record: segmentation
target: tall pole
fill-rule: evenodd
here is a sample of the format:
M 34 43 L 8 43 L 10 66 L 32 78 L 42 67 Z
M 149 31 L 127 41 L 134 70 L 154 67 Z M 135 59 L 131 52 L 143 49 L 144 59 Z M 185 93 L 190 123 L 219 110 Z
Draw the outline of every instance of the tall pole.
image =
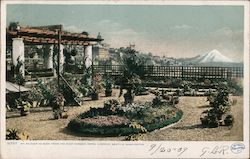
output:
M 61 47 L 60 49 L 61 45 L 61 29 L 58 29 L 58 53 L 57 60 L 58 66 L 57 66 L 58 80 L 57 78 L 58 82 L 58 89 L 60 89 L 60 53 Z

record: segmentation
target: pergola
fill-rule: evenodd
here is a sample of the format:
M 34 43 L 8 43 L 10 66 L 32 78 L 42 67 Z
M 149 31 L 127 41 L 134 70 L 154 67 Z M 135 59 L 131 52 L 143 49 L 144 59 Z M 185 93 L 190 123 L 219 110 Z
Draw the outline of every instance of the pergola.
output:
M 64 46 L 62 45 L 80 45 L 84 46 L 84 52 L 85 66 L 89 68 L 92 64 L 92 45 L 97 44 L 95 43 L 104 39 L 94 38 L 89 36 L 86 32 L 80 33 L 74 33 L 63 31 L 63 25 L 52 25 L 50 26 L 28 27 L 17 26 L 14 28 L 10 28 L 12 27 L 7 28 L 6 33 L 6 44 L 12 47 L 12 63 L 16 66 L 18 62 L 18 59 L 23 62 L 25 61 L 24 50 L 24 45 L 50 45 L 50 49 L 49 56 L 45 59 L 46 63 L 46 68 L 53 69 L 53 48 L 56 44 L 58 46 L 57 63 L 58 63 L 57 67 L 58 81 L 59 83 L 60 74 L 62 70 L 62 66 L 64 62 L 63 50 Z M 24 66 L 24 62 L 21 68 L 21 70 L 24 77 L 25 71 Z
M 30 27 L 23 27 L 17 28 L 14 30 L 7 29 L 7 45 L 11 45 L 13 38 L 22 38 L 24 43 L 28 45 L 33 44 L 39 45 L 50 44 L 57 44 L 59 43 L 65 45 L 63 44 L 76 45 L 82 45 L 86 46 L 94 44 L 98 41 L 102 41 L 104 39 L 99 39 L 91 37 L 90 36 L 86 34 L 76 33 L 72 33 L 65 31 L 63 31 L 62 26 L 63 25 L 52 25 L 54 26 L 50 26 Z M 60 40 L 59 38 L 60 35 Z

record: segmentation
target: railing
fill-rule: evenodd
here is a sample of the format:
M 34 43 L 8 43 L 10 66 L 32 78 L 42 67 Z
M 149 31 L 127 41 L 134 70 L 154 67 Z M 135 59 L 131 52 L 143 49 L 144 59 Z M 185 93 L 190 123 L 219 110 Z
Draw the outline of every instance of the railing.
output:
M 25 58 L 25 66 L 28 71 L 31 70 L 37 69 L 41 69 L 44 68 L 44 60 L 41 58 L 33 59 L 35 58 Z
M 212 67 L 192 66 L 143 66 L 140 68 L 141 72 L 145 72 L 144 76 L 147 77 L 161 77 L 182 78 L 208 78 L 217 79 L 215 78 L 222 79 L 239 78 L 243 78 L 244 74 L 244 72 L 243 67 Z M 108 74 L 113 76 L 117 76 L 121 75 L 122 71 L 122 67 L 118 65 L 93 65 L 93 70 L 100 73 L 101 74 Z

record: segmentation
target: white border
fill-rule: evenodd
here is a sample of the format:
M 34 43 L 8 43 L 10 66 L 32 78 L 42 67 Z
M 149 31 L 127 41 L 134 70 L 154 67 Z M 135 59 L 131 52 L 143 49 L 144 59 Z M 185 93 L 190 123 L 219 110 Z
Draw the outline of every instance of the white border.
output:
M 166 147 L 188 147 L 187 152 L 182 154 L 181 158 L 200 158 L 200 152 L 203 147 L 210 147 L 228 145 L 239 142 L 244 144 L 247 150 L 240 154 L 235 154 L 231 153 L 223 155 L 203 156 L 205 158 L 249 158 L 249 2 L 245 1 L 166 1 L 162 0 L 156 1 L 81 1 L 7 1 L 5 0 L 1 2 L 1 66 L 0 71 L 1 75 L 0 82 L 1 82 L 0 87 L 1 94 L 0 98 L 1 104 L 1 133 L 1 154 L 0 158 L 75 158 L 177 158 L 176 153 L 159 153 L 153 156 L 152 156 L 147 152 L 151 144 L 162 144 Z M 73 141 L 69 140 L 65 141 L 17 141 L 16 144 L 11 145 L 7 145 L 5 141 L 5 115 L 5 45 L 6 11 L 6 4 L 35 4 L 101 4 L 124 5 L 128 4 L 137 5 L 216 5 L 243 5 L 245 8 L 244 12 L 245 16 L 244 25 L 244 96 L 244 141 L 220 141 L 216 142 L 210 141 L 155 141 L 136 142 L 114 141 Z M 54 145 L 53 143 L 57 143 L 59 145 Z M 74 145 L 65 145 L 71 143 Z M 110 144 L 109 146 L 102 144 Z M 78 145 L 80 144 L 86 144 L 84 145 Z M 116 144 L 118 145 L 111 145 Z

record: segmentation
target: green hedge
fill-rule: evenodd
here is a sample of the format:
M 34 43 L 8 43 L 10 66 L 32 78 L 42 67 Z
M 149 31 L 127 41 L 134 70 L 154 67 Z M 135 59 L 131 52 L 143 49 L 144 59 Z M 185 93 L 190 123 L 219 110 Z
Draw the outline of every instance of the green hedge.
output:
M 184 113 L 180 110 L 178 110 L 175 117 L 172 118 L 164 121 L 160 123 L 146 125 L 142 125 L 148 130 L 146 131 L 151 131 L 162 128 L 176 122 L 180 120 L 183 114 Z
M 142 132 L 141 129 L 138 129 L 129 127 L 129 125 L 121 125 L 111 126 L 99 127 L 91 125 L 87 125 L 79 119 L 76 118 L 76 119 L 71 120 L 69 124 L 68 123 L 68 128 L 73 131 L 80 133 L 84 135 L 93 136 L 123 136 L 127 135 L 140 133 Z M 183 114 L 184 113 L 180 110 L 178 110 L 175 117 L 172 118 L 159 123 L 144 125 L 142 126 L 145 127 L 149 132 L 151 131 L 162 128 L 176 122 L 180 120 Z

